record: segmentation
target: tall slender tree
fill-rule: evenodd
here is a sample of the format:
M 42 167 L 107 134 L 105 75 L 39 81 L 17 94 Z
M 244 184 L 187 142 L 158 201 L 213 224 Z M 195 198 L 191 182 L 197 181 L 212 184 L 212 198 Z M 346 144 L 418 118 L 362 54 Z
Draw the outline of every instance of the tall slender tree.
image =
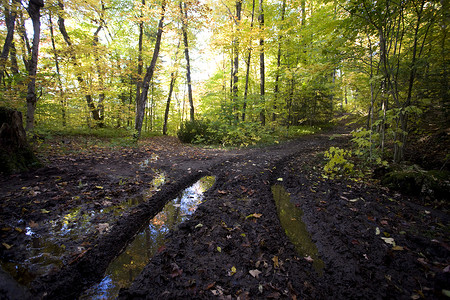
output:
M 168 95 L 166 103 L 165 113 L 164 116 L 163 131 L 163 135 L 167 135 L 167 130 L 168 120 L 170 108 L 171 99 L 176 80 L 178 76 L 178 70 L 177 72 L 178 64 L 178 54 L 180 46 L 180 42 L 179 41 L 175 55 L 174 62 L 174 69 L 171 73 L 170 78 L 171 78 L 170 83 Z
M 66 121 L 66 106 L 63 86 L 61 76 L 60 68 L 59 59 L 56 47 L 54 32 L 54 27 L 52 19 L 52 14 L 50 10 L 49 15 L 49 25 L 51 41 L 56 71 L 56 78 L 57 84 L 59 91 L 60 97 L 62 126 L 65 127 L 67 122 Z
M 136 98 L 136 105 L 135 128 L 136 132 L 135 134 L 135 138 L 139 138 L 141 134 L 142 128 L 145 112 L 145 108 L 147 100 L 150 82 L 153 78 L 154 72 L 159 54 L 160 51 L 164 22 L 166 6 L 166 1 L 162 0 L 161 7 L 161 16 L 158 25 L 156 40 L 152 58 L 151 62 L 149 66 L 146 71 L 144 79 L 142 83 L 142 91 L 138 98 Z
M 27 131 L 32 131 L 34 127 L 35 112 L 37 100 L 36 89 L 36 82 L 37 68 L 39 48 L 40 38 L 40 10 L 44 5 L 43 0 L 30 0 L 27 10 L 30 17 L 32 21 L 33 27 L 33 35 L 32 52 L 30 60 L 28 64 L 28 73 L 29 81 L 27 91 L 27 95 L 26 99 L 27 105 L 26 128 Z
M 194 107 L 192 91 L 191 72 L 189 52 L 189 46 L 187 30 L 187 24 L 188 18 L 186 2 L 180 1 L 179 6 L 181 15 L 182 23 L 182 32 L 183 36 L 184 50 L 186 62 L 186 71 L 188 91 L 188 96 L 190 108 L 190 121 L 194 121 L 195 116 L 194 111 Z
M 252 51 L 252 42 L 250 39 L 250 44 L 248 48 L 248 52 L 246 62 L 246 75 L 244 93 L 243 104 L 242 121 L 245 121 L 246 117 L 247 100 L 249 83 L 250 71 L 250 67 Z M 254 21 L 255 1 L 256 0 L 252 0 L 252 8 L 251 19 L 250 30 L 252 30 L 253 29 Z
M 261 33 L 260 42 L 260 92 L 261 104 L 260 121 L 262 126 L 265 126 L 265 62 L 264 39 L 264 15 L 263 0 L 260 0 L 259 5 L 259 13 L 260 35 Z
M 277 104 L 279 97 L 280 72 L 281 63 L 282 49 L 282 43 L 283 35 L 284 23 L 286 7 L 286 0 L 283 0 L 282 4 L 281 13 L 281 20 L 280 33 L 278 36 L 278 42 L 277 59 L 277 63 L 275 79 L 274 96 L 274 111 L 272 117 L 272 121 L 276 121 L 276 114 Z
M 0 55 L 0 84 L 1 84 L 6 66 L 6 64 L 11 46 L 13 41 L 14 31 L 17 12 L 16 14 L 16 8 L 17 0 L 13 0 L 11 7 L 7 3 L 3 4 L 5 5 L 4 11 L 6 27 L 7 27 L 7 35 L 5 39 L 1 54 Z

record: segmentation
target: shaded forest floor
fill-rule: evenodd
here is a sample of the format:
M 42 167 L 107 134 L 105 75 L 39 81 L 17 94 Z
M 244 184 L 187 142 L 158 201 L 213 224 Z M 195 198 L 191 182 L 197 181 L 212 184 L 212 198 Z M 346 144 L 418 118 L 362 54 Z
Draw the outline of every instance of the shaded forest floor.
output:
M 349 128 L 342 126 L 327 132 L 268 147 L 240 150 L 209 149 L 180 144 L 174 137 L 156 137 L 141 142 L 135 147 L 103 147 L 90 139 L 78 138 L 54 139 L 40 150 L 47 167 L 30 172 L 0 178 L 0 210 L 1 246 L 0 299 L 28 298 L 71 299 L 79 297 L 83 290 L 101 280 L 107 267 L 149 219 L 155 216 L 167 202 L 205 175 L 215 175 L 215 183 L 204 195 L 204 201 L 190 218 L 168 234 L 168 240 L 129 287 L 120 291 L 120 299 L 190 299 L 201 298 L 252 299 L 256 298 L 325 299 L 393 298 L 397 299 L 444 298 L 450 289 L 450 241 L 448 212 L 418 205 L 423 199 L 403 196 L 378 185 L 376 181 L 366 182 L 324 179 L 321 175 L 322 152 L 331 146 L 345 146 L 349 139 Z M 288 200 L 277 211 L 274 197 Z M 294 222 L 293 227 L 283 229 L 282 224 L 301 219 L 303 225 Z M 295 247 L 287 235 L 298 241 Z

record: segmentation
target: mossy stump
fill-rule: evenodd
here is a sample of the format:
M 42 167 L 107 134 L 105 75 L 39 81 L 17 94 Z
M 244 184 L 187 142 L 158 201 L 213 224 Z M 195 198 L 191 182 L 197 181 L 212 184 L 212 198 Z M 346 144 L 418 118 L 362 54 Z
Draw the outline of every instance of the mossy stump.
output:
M 33 167 L 37 167 L 41 164 L 31 149 L 27 141 L 26 133 L 23 127 L 22 116 L 21 112 L 7 108 L 0 107 L 0 173 L 7 174 L 28 170 Z

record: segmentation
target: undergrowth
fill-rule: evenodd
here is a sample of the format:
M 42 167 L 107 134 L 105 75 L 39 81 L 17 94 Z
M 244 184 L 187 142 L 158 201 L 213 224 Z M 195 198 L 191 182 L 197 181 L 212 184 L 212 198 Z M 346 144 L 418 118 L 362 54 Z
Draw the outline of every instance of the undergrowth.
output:
M 231 122 L 227 123 L 218 121 L 210 121 L 206 120 L 185 121 L 181 126 L 177 133 L 178 138 L 184 143 L 188 143 L 204 145 L 216 145 L 236 147 L 243 147 L 264 145 L 278 143 L 283 140 L 316 133 L 321 131 L 326 126 L 313 126 L 308 125 L 292 126 L 288 128 L 280 126 L 262 126 L 257 122 Z

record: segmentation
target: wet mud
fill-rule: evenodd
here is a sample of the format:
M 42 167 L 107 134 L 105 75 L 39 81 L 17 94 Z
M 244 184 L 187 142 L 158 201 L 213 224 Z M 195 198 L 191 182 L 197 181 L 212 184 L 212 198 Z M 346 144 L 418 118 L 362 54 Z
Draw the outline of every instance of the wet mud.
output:
M 84 294 L 83 298 L 112 299 L 118 294 L 119 299 L 209 299 L 213 298 L 242 299 L 358 299 L 362 298 L 387 299 L 444 299 L 449 289 L 449 212 L 419 205 L 421 199 L 406 197 L 382 187 L 376 182 L 361 182 L 342 179 L 331 180 L 321 177 L 322 152 L 331 146 L 346 146 L 349 128 L 341 127 L 333 131 L 269 147 L 241 150 L 203 149 L 180 144 L 172 139 L 157 139 L 133 149 L 122 149 L 101 153 L 77 153 L 50 157 L 48 167 L 31 172 L 1 178 L 1 239 L 0 258 L 4 272 L 0 273 L 10 284 L 0 285 L 0 294 L 7 299 L 14 299 L 14 290 L 21 291 L 24 299 L 75 299 Z M 179 193 L 205 176 L 215 176 L 215 184 L 202 194 L 202 199 L 187 197 L 199 205 L 187 219 L 179 218 L 184 214 Z M 167 204 L 166 211 L 178 212 L 176 218 L 158 214 Z M 133 257 L 132 249 L 145 255 L 141 258 Z M 103 288 L 108 285 L 115 287 L 110 290 Z M 16 272 L 21 266 L 25 273 Z

